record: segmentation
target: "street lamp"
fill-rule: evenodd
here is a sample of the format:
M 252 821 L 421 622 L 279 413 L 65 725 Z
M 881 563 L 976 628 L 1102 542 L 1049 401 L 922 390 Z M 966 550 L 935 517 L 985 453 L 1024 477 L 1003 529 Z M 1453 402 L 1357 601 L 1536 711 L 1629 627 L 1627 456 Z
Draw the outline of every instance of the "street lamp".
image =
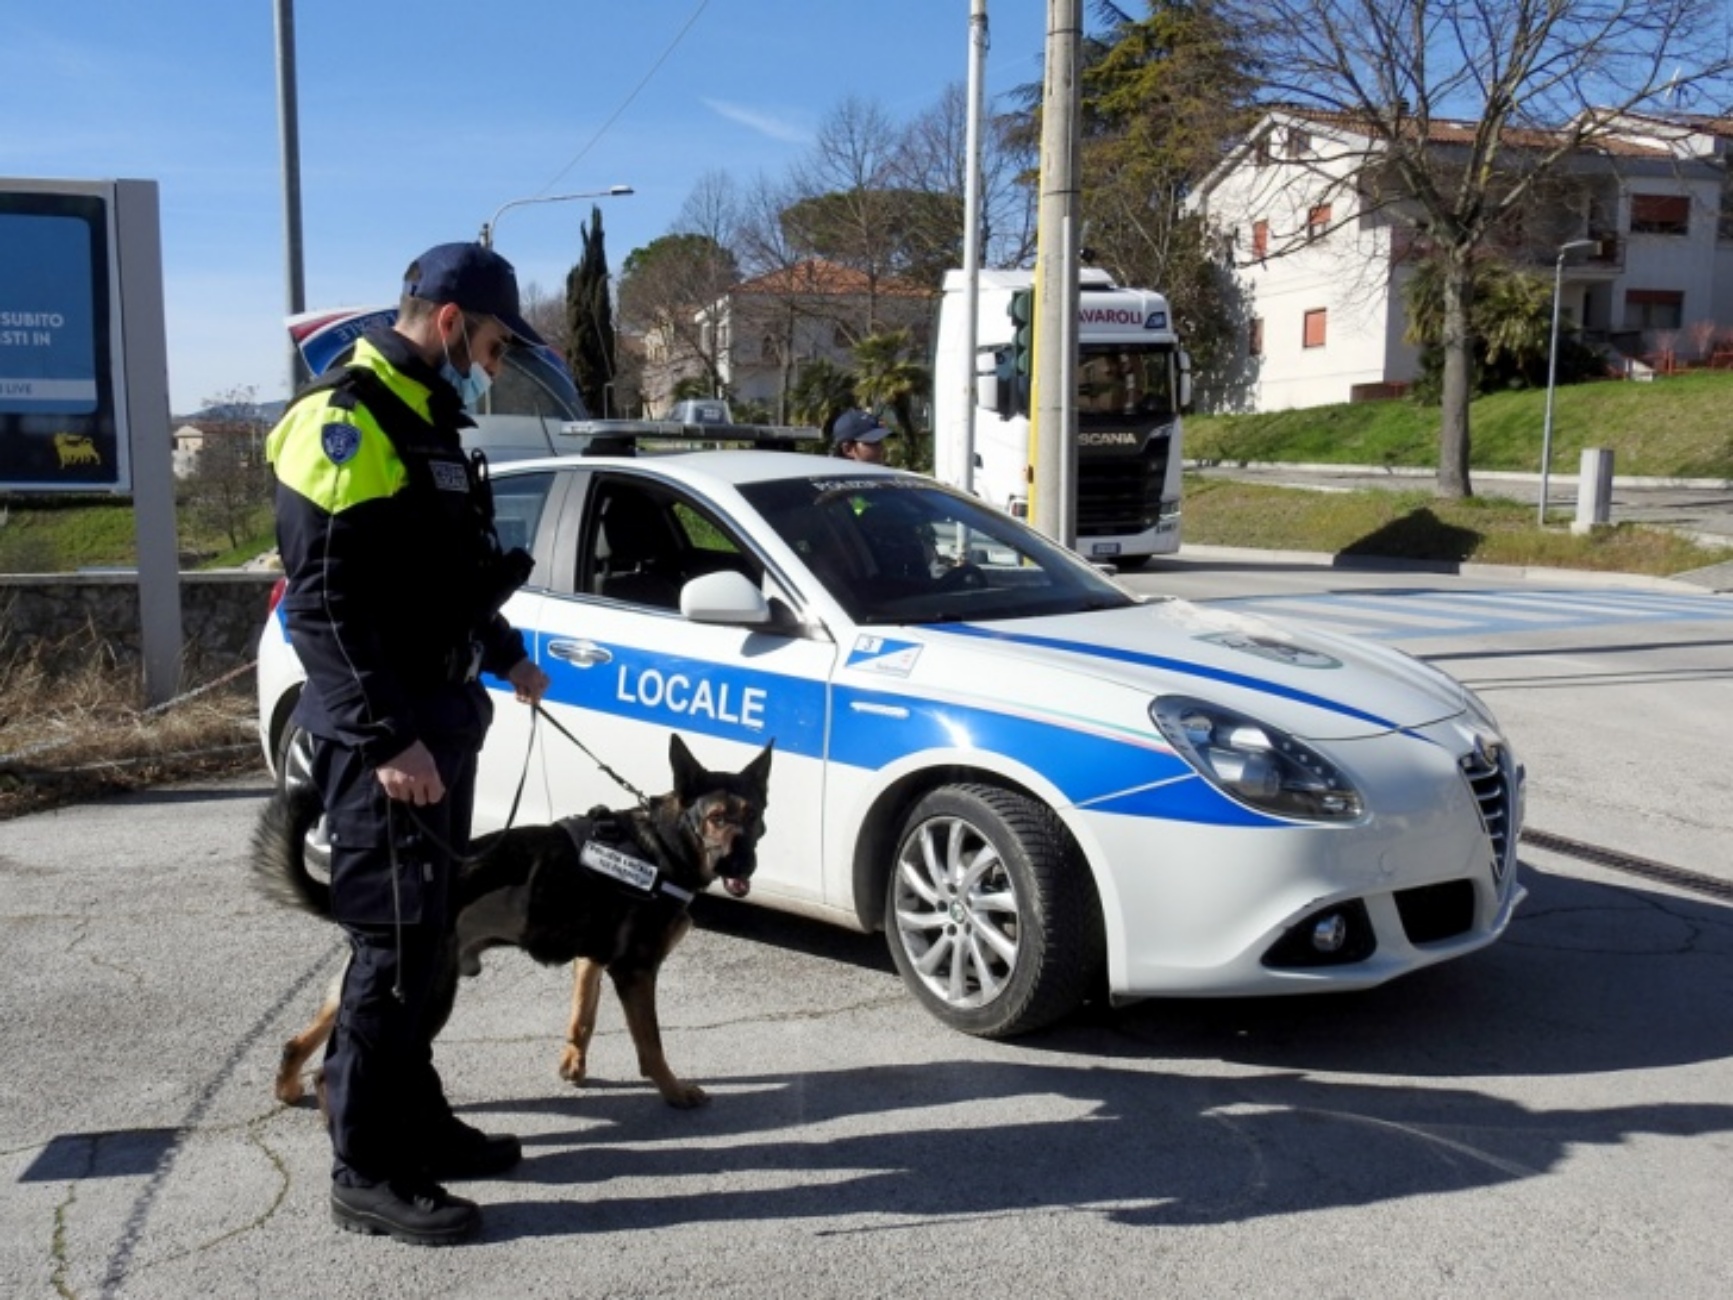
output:
M 559 195 L 523 198 L 509 201 L 498 208 L 490 220 L 482 225 L 478 242 L 485 248 L 491 248 L 494 231 L 502 214 L 512 208 L 529 204 L 559 202 L 591 198 L 632 195 L 635 191 L 631 185 L 615 185 L 603 190 Z
M 1543 442 L 1537 525 L 1544 529 L 1547 509 L 1553 424 L 1554 396 L 1563 266 L 1569 252 L 1579 249 L 1598 247 L 1598 241 L 1583 239 L 1566 242 L 1558 247 L 1555 269 L 1549 349 L 1549 361 L 1543 430 Z

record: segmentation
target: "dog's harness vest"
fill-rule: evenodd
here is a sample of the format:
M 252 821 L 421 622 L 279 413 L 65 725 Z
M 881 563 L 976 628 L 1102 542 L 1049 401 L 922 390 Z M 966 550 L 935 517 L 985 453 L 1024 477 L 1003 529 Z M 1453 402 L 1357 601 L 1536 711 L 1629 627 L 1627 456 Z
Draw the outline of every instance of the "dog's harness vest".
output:
M 635 896 L 646 899 L 664 897 L 685 908 L 695 897 L 694 892 L 670 881 L 657 865 L 641 855 L 630 829 L 621 819 L 604 809 L 598 809 L 590 814 L 560 819 L 556 824 L 565 830 L 578 850 L 580 863 L 586 868 L 623 886 Z

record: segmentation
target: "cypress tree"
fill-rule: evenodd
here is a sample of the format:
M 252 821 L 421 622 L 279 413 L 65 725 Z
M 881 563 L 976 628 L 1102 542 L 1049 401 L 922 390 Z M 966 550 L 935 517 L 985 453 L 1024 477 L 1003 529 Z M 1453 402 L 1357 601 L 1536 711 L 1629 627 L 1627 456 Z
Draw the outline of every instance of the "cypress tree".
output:
M 592 415 L 615 414 L 605 408 L 606 385 L 613 381 L 615 340 L 601 210 L 593 205 L 590 221 L 582 228 L 582 257 L 568 274 L 566 282 L 567 359 L 580 394 Z

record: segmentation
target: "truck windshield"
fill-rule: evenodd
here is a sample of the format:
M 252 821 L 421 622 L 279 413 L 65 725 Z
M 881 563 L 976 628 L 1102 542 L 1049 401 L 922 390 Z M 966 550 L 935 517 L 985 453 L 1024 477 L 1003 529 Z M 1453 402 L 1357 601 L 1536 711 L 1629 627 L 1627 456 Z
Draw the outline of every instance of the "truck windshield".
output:
M 1107 348 L 1090 346 L 1082 350 L 1078 372 L 1077 393 L 1078 411 L 1081 416 L 1159 416 L 1175 411 L 1173 392 L 1174 350 L 1170 347 L 1148 348 L 1137 347 Z

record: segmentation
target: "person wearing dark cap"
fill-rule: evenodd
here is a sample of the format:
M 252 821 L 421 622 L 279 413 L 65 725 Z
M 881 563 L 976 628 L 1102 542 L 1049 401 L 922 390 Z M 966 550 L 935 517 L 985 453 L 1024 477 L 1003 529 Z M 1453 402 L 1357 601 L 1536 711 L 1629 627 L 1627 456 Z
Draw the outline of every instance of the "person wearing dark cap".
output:
M 341 1004 L 323 1068 L 324 1097 L 334 1153 L 330 1211 L 338 1226 L 424 1245 L 461 1240 L 480 1226 L 475 1203 L 446 1193 L 441 1181 L 501 1174 L 522 1157 L 516 1137 L 486 1135 L 454 1116 L 432 1061 L 438 980 L 455 920 L 450 888 L 470 832 L 476 760 L 492 715 L 492 700 L 477 678 L 483 671 L 508 682 L 523 703 L 537 703 L 549 683 L 499 609 L 530 573 L 530 556 L 500 546 L 482 464 L 466 455 L 459 436 L 513 341 L 541 343 L 521 316 L 515 272 L 501 256 L 476 243 L 432 247 L 407 268 L 395 325 L 362 335 L 345 359 L 300 392 L 266 442 L 276 477 L 277 536 L 287 583 L 280 607 L 307 679 L 293 719 L 312 739 L 310 778 L 323 800 L 330 845 L 331 904 L 351 944 Z
M 876 465 L 885 462 L 884 439 L 893 434 L 876 416 L 865 410 L 854 409 L 843 413 L 836 420 L 832 430 L 833 455 Z

